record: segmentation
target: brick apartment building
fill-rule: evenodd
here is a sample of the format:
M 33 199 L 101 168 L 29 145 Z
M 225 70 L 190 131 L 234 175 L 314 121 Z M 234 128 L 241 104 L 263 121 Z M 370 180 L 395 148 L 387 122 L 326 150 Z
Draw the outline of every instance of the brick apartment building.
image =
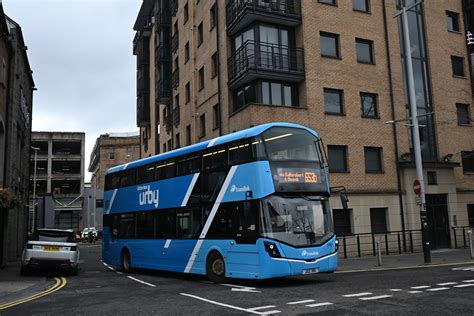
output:
M 6 205 L 0 205 L 0 268 L 6 263 L 20 256 L 26 240 L 28 231 L 28 195 L 30 140 L 32 121 L 33 93 L 35 86 L 27 54 L 27 47 L 25 43 L 20 25 L 5 15 L 0 1 L 0 192 L 1 197 L 14 196 L 17 203 Z
M 90 187 L 85 191 L 83 212 L 84 216 L 84 227 L 89 227 L 94 225 L 98 230 L 102 230 L 103 201 L 105 173 L 109 168 L 119 165 L 131 162 L 140 158 L 140 138 L 138 133 L 109 133 L 100 135 L 97 139 L 91 154 L 88 171 L 92 173 Z
M 78 230 L 81 216 L 82 208 L 84 181 L 84 156 L 85 132 L 42 132 L 38 131 L 32 133 L 32 143 L 33 149 L 31 154 L 30 195 L 33 200 L 33 187 L 36 182 L 36 189 L 34 193 L 36 199 L 37 209 L 35 213 L 35 227 L 70 229 Z M 36 158 L 36 174 L 33 172 Z
M 137 57 L 137 124 L 140 128 L 141 156 L 149 156 L 270 121 L 287 121 L 301 124 L 317 130 L 324 141 L 329 159 L 330 181 L 333 186 L 343 185 L 348 189 L 351 210 L 342 210 L 338 200 L 331 200 L 336 230 L 339 234 L 371 233 L 420 229 L 419 210 L 411 187 L 416 174 L 409 126 L 406 120 L 409 116 L 405 86 L 405 56 L 399 19 L 393 18 L 401 6 L 413 3 L 407 0 L 317 0 L 240 0 L 220 1 L 212 0 L 190 1 L 184 0 L 162 1 L 144 0 L 135 23 L 134 53 Z M 468 31 L 474 32 L 474 0 L 441 0 L 424 2 L 408 13 L 417 106 L 421 126 L 420 130 L 432 248 L 452 247 L 455 236 L 453 227 L 474 226 L 474 126 L 472 117 L 473 85 L 472 71 L 474 42 Z M 383 124 L 395 120 L 399 124 Z

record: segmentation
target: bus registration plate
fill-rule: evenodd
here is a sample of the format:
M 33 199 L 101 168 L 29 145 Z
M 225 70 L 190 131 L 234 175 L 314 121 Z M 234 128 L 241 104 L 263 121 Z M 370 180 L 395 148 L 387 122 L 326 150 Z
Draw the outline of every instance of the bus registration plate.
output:
M 303 275 L 314 274 L 319 272 L 319 269 L 315 268 L 312 268 L 308 269 L 304 269 L 303 271 Z

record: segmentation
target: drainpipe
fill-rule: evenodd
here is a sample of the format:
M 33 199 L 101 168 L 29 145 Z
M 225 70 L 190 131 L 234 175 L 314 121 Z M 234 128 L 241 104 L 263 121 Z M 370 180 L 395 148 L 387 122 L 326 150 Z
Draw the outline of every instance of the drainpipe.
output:
M 219 0 L 215 0 L 215 8 L 217 13 L 216 16 L 216 36 L 217 56 L 218 66 L 216 70 L 217 72 L 218 95 L 218 120 L 219 136 L 223 136 L 222 127 L 222 106 L 221 85 L 221 76 L 220 67 L 221 65 L 220 60 L 221 60 L 220 56 L 220 52 L 219 21 L 219 5 L 218 7 Z
M 405 252 L 407 251 L 406 244 L 405 227 L 405 223 L 402 190 L 400 165 L 399 167 L 398 161 L 399 153 L 398 148 L 397 129 L 396 124 L 392 124 L 392 132 L 395 150 L 394 150 L 397 179 L 397 186 L 398 196 L 400 208 L 400 213 L 401 223 L 403 235 L 403 248 Z M 392 121 L 396 119 L 394 99 L 393 90 L 393 83 L 391 62 L 387 19 L 386 4 L 386 0 L 382 0 L 383 7 L 384 29 L 385 44 L 387 55 L 387 63 L 389 87 L 390 101 Z

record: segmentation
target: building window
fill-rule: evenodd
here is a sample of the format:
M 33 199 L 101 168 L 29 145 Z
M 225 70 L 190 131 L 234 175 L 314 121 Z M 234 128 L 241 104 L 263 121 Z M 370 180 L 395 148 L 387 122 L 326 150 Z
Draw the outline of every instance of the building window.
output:
M 434 171 L 427 171 L 427 181 L 428 185 L 437 185 L 437 173 Z
M 455 32 L 460 32 L 459 23 L 459 14 L 454 12 L 446 11 L 446 19 L 448 31 Z
M 233 106 L 235 111 L 239 109 L 248 104 L 257 102 L 256 90 L 256 86 L 255 82 L 245 86 L 239 89 L 234 92 L 234 104 Z
M 352 233 L 352 223 L 351 225 L 352 219 L 352 209 L 333 209 L 334 228 L 336 235 L 340 236 L 343 235 L 351 235 Z
M 360 93 L 361 103 L 361 107 L 362 117 L 371 118 L 378 118 L 378 107 L 377 103 L 378 97 L 377 99 L 377 94 L 367 93 L 362 92 Z
M 337 5 L 337 1 L 335 0 L 318 0 L 319 3 L 333 5 Z
M 321 56 L 325 57 L 336 58 L 340 58 L 339 43 L 339 35 L 337 34 L 330 33 L 324 32 L 320 32 L 320 42 Z
M 184 24 L 186 24 L 187 20 L 188 22 L 189 16 L 189 6 L 187 2 L 184 7 L 183 15 L 184 21 L 183 25 Z
M 352 2 L 353 10 L 363 12 L 370 12 L 369 1 L 370 0 L 352 0 Z
M 464 71 L 464 58 L 455 56 L 451 56 L 452 68 L 453 74 L 454 76 L 463 77 L 465 76 Z
M 220 111 L 219 104 L 217 104 L 213 106 L 213 129 L 215 129 L 219 128 L 220 122 Z
M 468 215 L 468 222 L 470 227 L 474 227 L 474 204 L 469 204 L 467 205 Z
M 470 121 L 469 105 L 467 104 L 458 104 L 460 103 L 456 104 L 457 112 L 457 116 L 458 124 L 461 125 L 470 125 Z
M 292 85 L 274 82 L 261 81 L 260 86 L 262 97 L 261 103 L 266 104 L 291 106 L 295 105 L 294 100 L 294 89 Z
M 206 134 L 206 127 L 205 114 L 202 114 L 200 117 L 200 136 L 201 138 L 205 136 Z
M 328 149 L 329 171 L 331 172 L 348 172 L 347 155 L 347 146 L 328 145 Z
M 218 17 L 217 16 L 217 9 L 215 4 L 211 7 L 210 12 L 210 30 L 212 30 L 216 25 Z
M 198 31 L 197 36 L 199 37 L 197 38 L 198 44 L 198 48 L 203 42 L 203 23 L 201 22 L 198 26 Z
M 366 173 L 380 173 L 383 171 L 382 164 L 382 148 L 378 147 L 364 147 L 365 165 Z
M 168 151 L 172 150 L 172 141 L 170 138 L 167 142 L 167 145 Z
M 175 136 L 175 148 L 179 148 L 181 147 L 180 142 L 180 135 L 178 132 Z
M 109 160 L 115 160 L 115 153 L 111 152 L 113 153 L 109 153 Z
M 175 106 L 179 106 L 179 94 L 176 94 L 175 99 Z
M 163 152 L 166 152 L 166 143 L 163 143 Z
M 361 39 L 356 39 L 357 60 L 359 63 L 374 64 L 373 51 L 373 41 Z
M 205 85 L 204 78 L 204 67 L 202 67 L 199 71 L 199 90 L 200 90 L 204 89 Z
M 188 62 L 190 57 L 189 43 L 188 41 L 185 45 L 184 53 L 185 55 L 185 65 Z
M 188 125 L 186 128 L 186 144 L 187 146 L 191 145 L 191 125 Z
M 344 115 L 343 106 L 343 91 L 341 90 L 334 89 L 324 88 L 324 101 L 325 113 L 330 114 Z
M 104 204 L 104 200 L 102 199 L 96 199 L 96 208 L 103 208 Z
M 211 78 L 214 78 L 218 73 L 218 66 L 219 68 L 218 57 L 217 52 L 213 54 L 211 59 Z
M 190 88 L 190 82 L 188 82 L 185 86 L 185 102 L 186 104 L 190 102 L 191 95 Z
M 468 174 L 474 173 L 474 151 L 462 151 L 461 154 L 462 161 L 463 173 L 470 173 Z
M 370 216 L 372 233 L 375 234 L 380 233 L 384 233 L 388 232 L 387 226 L 387 215 L 388 209 L 386 208 L 370 208 Z

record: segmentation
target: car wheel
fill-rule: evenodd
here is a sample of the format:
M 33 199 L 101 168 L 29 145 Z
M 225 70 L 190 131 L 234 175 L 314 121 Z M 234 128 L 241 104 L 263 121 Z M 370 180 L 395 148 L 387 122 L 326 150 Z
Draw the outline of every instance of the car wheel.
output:
M 225 276 L 225 264 L 224 260 L 218 252 L 214 251 L 209 254 L 209 255 L 206 261 L 206 272 L 209 279 L 213 282 L 218 283 L 222 283 L 226 282 L 227 278 Z
M 131 257 L 129 251 L 126 249 L 122 251 L 121 260 L 121 270 L 126 273 L 130 272 L 131 266 Z

